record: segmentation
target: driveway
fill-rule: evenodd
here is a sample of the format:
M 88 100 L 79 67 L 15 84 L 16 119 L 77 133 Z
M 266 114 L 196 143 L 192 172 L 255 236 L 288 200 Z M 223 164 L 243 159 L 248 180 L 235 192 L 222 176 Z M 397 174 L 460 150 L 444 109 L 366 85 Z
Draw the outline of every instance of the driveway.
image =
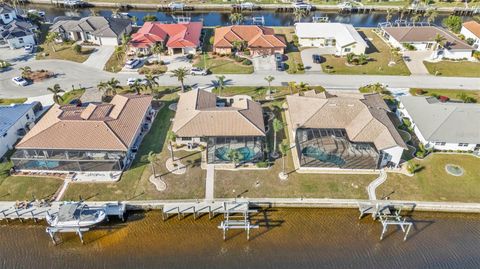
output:
M 301 54 L 302 61 L 304 65 L 306 73 L 307 72 L 323 72 L 321 65 L 322 64 L 314 63 L 313 60 L 312 56 L 315 54 L 319 55 L 332 54 L 335 52 L 335 49 L 325 48 L 307 48 L 302 50 L 301 50 L 300 54 Z
M 0 60 L 5 60 L 13 64 L 21 62 L 27 62 L 35 59 L 35 54 L 26 53 L 23 48 L 19 49 L 13 49 L 13 50 L 6 46 L 0 46 Z
M 423 62 L 425 59 L 429 59 L 431 57 L 432 51 L 405 51 L 403 54 L 404 57 L 409 57 L 409 61 L 405 60 L 405 62 L 412 75 L 429 75 L 429 73 L 425 66 L 424 66 Z
M 162 60 L 167 64 L 168 70 L 169 71 L 171 71 L 180 68 L 185 68 L 189 70 L 193 67 L 192 66 L 191 60 L 187 59 L 188 58 L 184 55 L 170 55 L 166 56 L 161 56 L 161 60 Z M 157 56 L 153 56 L 156 57 L 153 59 L 157 59 Z
M 116 47 L 112 46 L 94 46 L 95 50 L 83 64 L 97 69 L 103 70 L 105 65 L 113 53 Z
M 277 72 L 276 69 L 276 64 L 274 55 L 270 55 L 266 56 L 256 56 L 252 57 L 252 63 L 254 68 L 254 72 L 257 73 L 268 73 Z

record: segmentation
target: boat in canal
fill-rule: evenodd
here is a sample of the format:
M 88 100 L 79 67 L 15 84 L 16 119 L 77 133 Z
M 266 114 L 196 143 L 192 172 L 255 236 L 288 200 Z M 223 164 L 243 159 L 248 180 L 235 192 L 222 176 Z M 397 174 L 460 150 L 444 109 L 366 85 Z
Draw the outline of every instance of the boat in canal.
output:
M 71 203 L 66 203 L 61 205 L 57 214 L 51 215 L 47 215 L 46 219 L 48 223 L 51 227 L 60 228 L 83 228 L 95 226 L 105 220 L 107 216 L 105 209 L 101 207 L 92 208 L 85 204 L 81 202 L 73 202 Z

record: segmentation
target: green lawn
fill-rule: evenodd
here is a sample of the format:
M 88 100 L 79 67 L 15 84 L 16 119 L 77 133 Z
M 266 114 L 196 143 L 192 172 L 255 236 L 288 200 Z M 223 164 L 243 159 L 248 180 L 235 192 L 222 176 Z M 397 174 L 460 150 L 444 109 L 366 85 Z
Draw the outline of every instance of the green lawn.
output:
M 82 47 L 82 53 L 77 53 L 73 51 L 71 43 L 64 43 L 55 45 L 55 52 L 51 45 L 40 45 L 36 57 L 37 60 L 48 59 L 55 59 L 71 61 L 81 63 L 87 60 L 90 54 L 94 52 L 93 48 Z
M 213 74 L 249 74 L 253 73 L 254 69 L 252 65 L 245 65 L 234 60 L 229 58 L 228 56 L 223 56 L 213 55 L 209 53 L 205 55 L 198 55 L 195 61 L 194 65 L 195 67 L 206 68 Z
M 387 181 L 380 186 L 377 190 L 377 197 L 382 197 L 391 193 L 390 199 L 395 200 L 411 200 L 434 201 L 480 202 L 480 159 L 469 155 L 447 154 L 440 154 L 436 153 L 426 158 L 424 161 L 415 161 L 422 166 L 422 170 L 413 177 L 409 177 L 399 174 L 389 173 Z M 455 164 L 460 166 L 465 170 L 465 174 L 459 177 L 453 176 L 445 172 L 445 164 Z
M 104 69 L 106 71 L 114 73 L 120 72 L 124 66 L 126 61 L 126 54 L 124 50 L 119 50 L 121 51 L 114 51 L 106 63 Z
M 391 48 L 383 41 L 370 29 L 360 29 L 359 31 L 360 35 L 370 39 L 367 43 L 369 46 L 365 54 L 371 59 L 367 64 L 355 66 L 346 65 L 346 57 L 336 57 L 332 55 L 322 55 L 325 57 L 326 61 L 322 63 L 323 70 L 327 70 L 327 66 L 333 67 L 332 72 L 334 74 L 352 74 L 359 75 L 363 74 L 374 75 L 404 75 L 406 76 L 411 74 L 403 60 L 399 55 L 394 56 L 391 51 Z M 392 66 L 388 65 L 391 60 L 395 60 L 396 64 Z
M 446 96 L 453 100 L 457 99 L 458 101 L 458 95 L 464 93 L 476 99 L 477 101 L 480 100 L 480 91 L 478 90 L 467 90 L 447 89 L 423 89 L 422 87 L 421 91 L 422 90 L 427 92 L 423 94 L 430 96 L 435 95 Z M 413 88 L 411 89 L 410 90 L 410 94 L 415 95 L 413 96 L 417 95 L 416 91 L 420 89 L 419 88 Z
M 293 37 L 295 33 L 295 29 L 292 27 L 274 27 L 275 34 L 282 35 L 284 36 L 287 42 L 287 47 L 285 53 L 287 59 L 285 63 L 285 69 L 287 73 L 292 74 L 302 74 L 306 72 L 302 69 L 297 68 L 299 64 L 303 64 L 299 49 L 295 46 L 293 41 Z
M 24 103 L 27 99 L 28 98 L 10 98 L 12 99 L 4 98 L 0 98 L 0 105 L 5 105 L 16 104 L 20 104 Z
M 460 61 L 462 62 L 444 61 L 434 63 L 426 61 L 423 62 L 430 74 L 441 76 L 469 77 L 480 77 L 480 63 L 478 62 Z
M 67 92 L 62 96 L 62 100 L 61 104 L 69 104 L 72 100 L 76 99 L 80 99 L 80 97 L 84 94 L 85 90 L 83 89 L 75 89 L 77 90 L 72 90 Z

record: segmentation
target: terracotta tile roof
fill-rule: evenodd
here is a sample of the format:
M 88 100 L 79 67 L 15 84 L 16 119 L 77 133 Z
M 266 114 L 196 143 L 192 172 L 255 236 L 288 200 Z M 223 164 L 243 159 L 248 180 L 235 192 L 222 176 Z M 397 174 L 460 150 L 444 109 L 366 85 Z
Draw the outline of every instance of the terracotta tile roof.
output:
M 203 26 L 203 22 L 195 22 L 175 24 L 165 24 L 158 22 L 146 22 L 139 30 L 137 33 L 133 34 L 130 43 L 131 46 L 139 48 L 147 47 L 157 42 L 167 42 L 166 46 L 170 48 L 174 48 L 197 47 L 200 43 L 200 38 L 201 30 Z
M 32 148 L 41 149 L 67 149 L 90 150 L 111 150 L 126 151 L 133 145 L 137 133 L 150 106 L 152 98 L 146 95 L 116 95 L 113 99 L 110 104 L 89 104 L 87 107 L 65 106 L 54 105 L 46 114 L 18 144 L 15 148 L 22 149 Z
M 399 146 L 406 149 L 406 145 L 390 119 L 389 115 L 391 113 L 379 94 L 337 94 L 335 95 L 322 93 L 314 95 L 310 92 L 305 96 L 294 95 L 292 96 L 287 96 L 288 111 L 291 123 L 294 129 L 301 128 L 332 128 L 345 129 L 350 140 L 356 142 L 370 142 L 374 144 L 378 150 L 388 149 L 395 146 Z
M 233 47 L 233 41 L 247 41 L 248 47 L 265 48 L 286 48 L 286 43 L 285 39 L 281 36 L 274 34 L 274 30 L 271 28 L 253 25 L 235 25 L 233 26 L 220 27 L 215 29 L 214 44 L 213 42 L 214 47 L 225 47 L 229 48 Z
M 387 27 L 383 28 L 384 31 L 401 43 L 416 42 L 434 42 L 435 36 L 438 34 L 445 37 L 447 44 L 447 48 L 457 50 L 472 50 L 473 48 L 469 45 L 452 34 L 445 30 L 439 27 L 429 26 L 417 26 L 415 27 L 410 26 L 406 27 Z
M 464 27 L 474 34 L 476 36 L 479 38 L 480 38 L 480 23 L 479 23 L 475 21 L 469 21 L 464 23 L 463 22 L 463 27 Z
M 217 107 L 217 97 L 215 94 L 201 90 L 194 90 L 181 95 L 177 108 L 172 130 L 180 137 L 197 137 L 220 136 L 265 136 L 265 129 L 262 109 L 260 104 L 253 101 L 246 95 L 236 99 L 230 107 Z

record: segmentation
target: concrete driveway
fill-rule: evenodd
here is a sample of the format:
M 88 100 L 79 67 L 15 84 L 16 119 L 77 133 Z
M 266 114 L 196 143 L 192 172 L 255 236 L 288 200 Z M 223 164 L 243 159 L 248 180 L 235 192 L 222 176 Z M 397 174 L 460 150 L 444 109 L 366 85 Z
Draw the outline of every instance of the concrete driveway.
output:
M 192 68 L 192 64 L 190 60 L 184 55 L 169 55 L 167 56 L 161 56 L 161 60 L 163 60 L 166 64 L 167 62 L 168 71 L 171 71 L 180 68 L 185 68 L 189 70 Z M 155 61 L 157 58 L 155 55 L 154 57 Z
M 95 50 L 83 64 L 97 69 L 103 70 L 105 65 L 113 53 L 116 47 L 112 46 L 95 46 L 94 48 Z
M 405 51 L 403 54 L 404 57 L 408 57 L 409 60 L 405 60 L 405 62 L 412 75 L 429 75 L 429 73 L 425 66 L 424 67 L 423 61 L 430 58 L 432 54 L 432 51 Z
M 266 56 L 256 56 L 252 57 L 252 63 L 254 68 L 254 72 L 257 73 L 268 73 L 277 72 L 276 69 L 276 64 L 274 55 L 270 55 Z
M 21 62 L 26 62 L 34 60 L 35 56 L 35 54 L 26 53 L 23 48 L 19 49 L 13 49 L 13 50 L 8 47 L 4 46 L 0 46 L 0 60 L 5 60 L 13 64 Z
M 312 56 L 315 54 L 320 55 L 331 54 L 329 50 L 327 50 L 319 48 L 307 48 L 302 50 L 301 50 L 300 54 L 301 54 L 302 61 L 304 65 L 306 73 L 307 72 L 323 72 L 321 65 L 322 64 L 314 63 L 313 60 Z

